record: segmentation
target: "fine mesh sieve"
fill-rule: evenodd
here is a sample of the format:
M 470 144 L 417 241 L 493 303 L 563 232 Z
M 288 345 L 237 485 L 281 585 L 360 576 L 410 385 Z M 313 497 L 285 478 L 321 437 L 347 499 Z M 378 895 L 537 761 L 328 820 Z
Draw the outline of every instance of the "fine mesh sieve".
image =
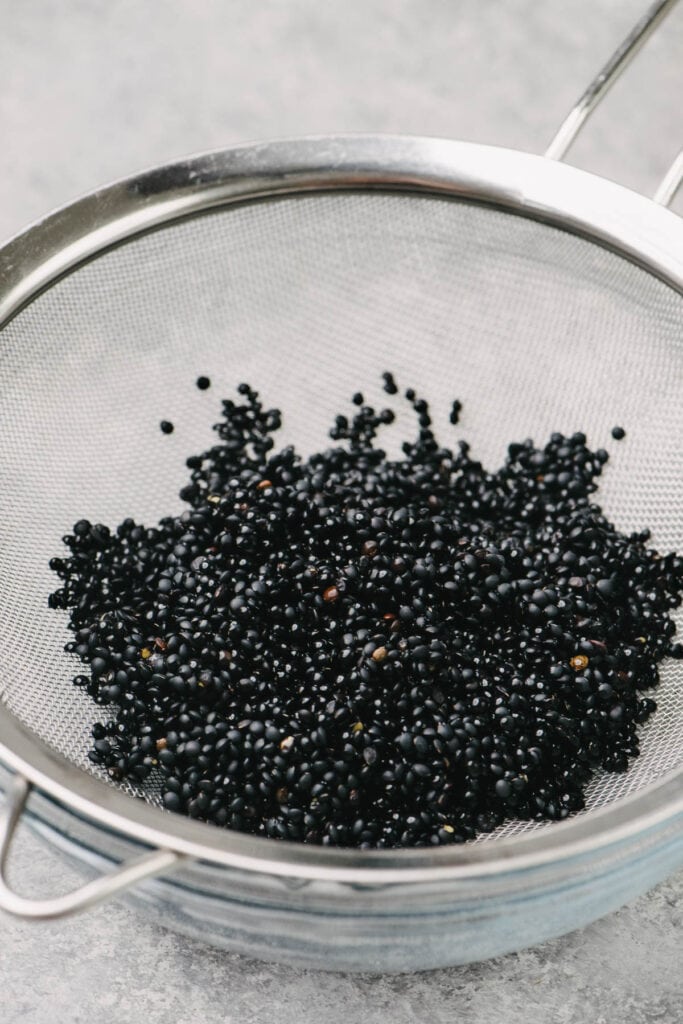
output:
M 380 372 L 388 367 L 432 400 L 443 437 L 466 436 L 487 466 L 501 464 L 508 442 L 532 436 L 542 443 L 553 430 L 587 432 L 591 444 L 614 450 L 600 493 L 608 515 L 625 531 L 650 526 L 660 550 L 683 549 L 683 453 L 680 447 L 683 298 L 652 275 L 589 241 L 509 213 L 443 198 L 373 192 L 275 199 L 206 214 L 129 242 L 78 269 L 32 302 L 3 332 L 0 398 L 2 539 L 0 545 L 0 670 L 6 707 L 40 737 L 81 768 L 95 770 L 87 758 L 91 724 L 106 714 L 70 682 L 79 664 L 61 650 L 67 638 L 65 615 L 47 609 L 47 595 L 57 582 L 46 566 L 51 555 L 61 552 L 61 537 L 80 516 L 114 525 L 129 514 L 148 525 L 182 507 L 176 494 L 186 477 L 185 456 L 208 446 L 219 411 L 218 394 L 230 394 L 242 378 L 259 387 L 268 403 L 284 407 L 283 439 L 308 452 L 321 446 L 340 406 L 359 388 L 379 396 Z M 627 774 L 601 774 L 591 786 L 589 808 L 621 797 L 683 762 L 683 668 L 672 660 L 663 669 L 658 712 L 643 730 L 642 754 Z M 448 405 L 456 395 L 465 405 L 459 428 L 448 427 Z M 203 395 L 192 386 L 198 372 L 208 372 L 215 387 Z M 626 425 L 628 441 L 610 445 L 609 429 L 616 422 Z M 160 434 L 157 422 L 168 415 L 177 426 L 172 438 Z M 513 821 L 493 834 L 506 835 L 534 826 Z M 407 415 L 393 433 L 416 429 Z M 154 785 L 133 792 L 156 801 Z
M 88 760 L 92 723 L 108 716 L 71 682 L 81 666 L 65 653 L 66 615 L 48 610 L 47 597 L 58 584 L 47 565 L 76 519 L 84 517 L 114 526 L 128 515 L 148 525 L 183 508 L 177 493 L 187 477 L 185 458 L 211 444 L 221 399 L 246 380 L 285 415 L 279 443 L 294 443 L 304 454 L 322 446 L 336 414 L 357 389 L 381 402 L 380 377 L 386 369 L 430 400 L 440 440 L 450 445 L 463 436 L 488 468 L 498 468 L 511 441 L 583 430 L 591 446 L 612 450 L 598 497 L 608 517 L 624 532 L 649 527 L 659 551 L 683 550 L 683 451 L 680 443 L 683 402 L 683 227 L 674 214 L 618 186 L 541 157 L 440 140 L 338 136 L 241 147 L 177 162 L 116 184 L 57 212 L 0 250 L 0 482 L 0 755 L 21 776 L 101 823 L 161 848 L 146 860 L 71 898 L 32 904 L 8 892 L 1 866 L 29 786 L 19 787 L 0 837 L 0 905 L 27 916 L 58 916 L 171 866 L 181 854 L 224 862 L 260 858 L 281 875 L 304 865 L 320 874 L 340 863 L 354 880 L 354 864 L 343 851 L 287 851 L 292 844 L 242 837 L 161 812 L 156 784 L 116 786 Z M 539 833 L 538 858 L 552 856 L 550 833 L 593 838 L 602 827 L 580 829 L 577 819 L 607 821 L 600 808 L 627 806 L 618 823 L 633 822 L 634 796 L 658 788 L 657 814 L 671 807 L 667 778 L 683 766 L 683 663 L 664 662 L 656 712 L 641 730 L 641 755 L 624 774 L 597 773 L 589 787 L 586 811 L 569 825 L 510 821 L 466 851 L 434 850 L 417 868 L 492 860 L 506 838 Z M 597 100 L 676 0 L 658 0 L 583 98 L 554 140 L 548 155 L 560 158 Z M 416 427 L 405 411 L 383 437 L 390 454 Z M 669 203 L 683 174 L 680 159 L 660 187 L 659 202 Z M 448 408 L 455 397 L 465 406 L 457 429 L 448 425 Z M 213 388 L 200 393 L 193 385 L 198 373 L 211 376 Z M 616 422 L 626 427 L 627 439 L 617 446 L 609 435 Z M 161 436 L 157 423 L 167 417 L 177 425 L 172 436 Z

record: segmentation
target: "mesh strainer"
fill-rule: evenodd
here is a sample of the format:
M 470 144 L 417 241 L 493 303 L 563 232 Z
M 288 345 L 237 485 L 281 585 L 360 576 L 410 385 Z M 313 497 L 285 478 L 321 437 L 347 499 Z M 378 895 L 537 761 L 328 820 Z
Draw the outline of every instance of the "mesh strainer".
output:
M 168 908 L 184 892 L 212 901 L 213 925 L 200 928 L 206 909 L 185 910 L 178 926 L 262 955 L 274 954 L 255 919 L 276 901 L 282 920 L 279 955 L 315 963 L 311 948 L 337 950 L 335 966 L 368 966 L 367 943 L 382 941 L 377 967 L 433 966 L 513 948 L 597 916 L 674 867 L 683 846 L 683 668 L 666 664 L 655 716 L 642 732 L 642 755 L 625 775 L 598 775 L 590 787 L 587 812 L 562 825 L 511 822 L 467 848 L 365 853 L 304 847 L 230 833 L 162 812 L 154 787 L 117 789 L 87 761 L 91 724 L 101 714 L 71 681 L 75 666 L 64 652 L 65 621 L 46 607 L 54 581 L 47 567 L 65 531 L 81 516 L 113 523 L 129 515 L 147 523 L 178 509 L 186 454 L 208 446 L 212 416 L 189 385 L 199 368 L 226 391 L 243 378 L 284 407 L 287 438 L 305 451 L 320 443 L 342 397 L 390 366 L 400 380 L 414 382 L 444 416 L 454 394 L 464 401 L 466 433 L 482 461 L 498 465 L 510 439 L 584 430 L 594 446 L 605 444 L 614 421 L 624 422 L 630 437 L 606 473 L 600 496 L 610 517 L 625 531 L 651 526 L 658 548 L 683 550 L 683 451 L 679 439 L 683 388 L 683 225 L 666 209 L 683 172 L 679 157 L 654 202 L 558 162 L 588 113 L 675 0 L 664 0 L 639 24 L 563 125 L 545 158 L 470 144 L 402 137 L 333 137 L 245 146 L 164 166 L 96 192 L 56 213 L 10 242 L 0 253 L 0 429 L 4 438 L 0 458 L 0 757 L 13 773 L 3 830 L 2 862 L 30 789 L 29 820 L 82 859 L 118 861 L 144 844 L 153 850 L 66 897 L 31 902 L 0 886 L 0 907 L 28 917 L 54 917 L 82 908 L 147 877 L 179 868 L 173 879 L 146 889 Z M 540 924 L 539 909 L 572 885 L 594 884 L 602 872 L 600 895 L 575 896 L 581 913 Z M 163 440 L 154 427 L 170 409 L 183 430 Z M 521 925 L 510 906 L 521 894 L 537 900 Z M 225 925 L 215 901 L 229 903 L 240 928 Z M 392 939 L 403 914 L 410 918 L 413 938 Z M 477 899 L 486 909 L 487 926 L 469 910 Z M 294 918 L 310 933 L 292 940 Z

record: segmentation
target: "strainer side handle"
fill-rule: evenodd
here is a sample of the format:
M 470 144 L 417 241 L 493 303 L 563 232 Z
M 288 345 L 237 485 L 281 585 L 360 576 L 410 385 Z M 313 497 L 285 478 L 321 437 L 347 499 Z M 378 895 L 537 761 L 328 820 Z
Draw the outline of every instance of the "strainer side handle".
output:
M 19 895 L 10 887 L 6 877 L 7 867 L 12 841 L 31 790 L 31 785 L 22 775 L 14 775 L 6 792 L 6 804 L 0 817 L 0 909 L 14 916 L 31 920 L 49 920 L 67 917 L 96 905 L 148 878 L 167 873 L 187 858 L 168 850 L 157 849 L 120 867 L 66 895 L 44 899 L 33 899 Z

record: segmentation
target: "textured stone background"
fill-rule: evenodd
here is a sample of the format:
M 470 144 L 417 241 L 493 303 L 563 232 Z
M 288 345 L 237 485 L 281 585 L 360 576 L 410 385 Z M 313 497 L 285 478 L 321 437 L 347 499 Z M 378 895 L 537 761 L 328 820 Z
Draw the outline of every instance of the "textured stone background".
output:
M 540 151 L 581 88 L 646 6 L 646 0 L 352 0 L 335 4 L 309 0 L 69 0 L 0 0 L 0 238 L 95 185 L 178 155 L 249 139 L 339 130 L 393 131 L 450 136 Z M 30 925 L 0 918 L 0 1019 L 6 1024 L 170 1022 L 307 1024 L 311 1022 L 510 1024 L 672 1024 L 683 1019 L 683 876 L 677 876 L 631 906 L 577 934 L 488 963 L 422 975 L 386 978 L 327 976 L 245 961 L 156 929 L 119 902 L 64 923 Z M 646 192 L 652 191 L 683 139 L 683 5 L 614 90 L 572 154 L 572 161 Z M 13 877 L 21 891 L 64 891 L 77 877 L 33 837 L 22 831 L 15 848 Z

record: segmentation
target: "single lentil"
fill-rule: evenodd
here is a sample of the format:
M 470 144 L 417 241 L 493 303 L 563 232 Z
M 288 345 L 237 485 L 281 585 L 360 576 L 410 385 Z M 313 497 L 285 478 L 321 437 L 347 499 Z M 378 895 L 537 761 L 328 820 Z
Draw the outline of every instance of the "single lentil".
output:
M 305 842 L 371 848 L 463 842 L 510 819 L 560 819 L 583 807 L 585 787 L 596 769 L 622 772 L 639 752 L 638 726 L 657 708 L 650 696 L 665 656 L 683 657 L 671 613 L 681 602 L 683 559 L 649 547 L 649 530 L 624 535 L 609 522 L 593 498 L 608 452 L 589 450 L 583 433 L 555 434 L 539 449 L 529 440 L 510 445 L 504 466 L 491 473 L 472 457 L 464 440 L 453 449 L 437 443 L 427 402 L 410 389 L 404 393 L 418 420 L 418 434 L 393 461 L 374 443 L 379 429 L 395 417 L 389 408 L 376 412 L 358 391 L 353 416 L 338 415 L 330 433 L 335 446 L 304 459 L 290 447 L 274 450 L 281 413 L 264 408 L 256 392 L 244 383 L 238 401 L 225 400 L 217 446 L 187 460 L 191 478 L 180 494 L 188 509 L 147 528 L 127 518 L 115 530 L 81 519 L 66 540 L 70 555 L 50 562 L 62 582 L 49 603 L 69 612 L 73 640 L 65 646 L 90 670 L 73 678 L 104 711 L 94 729 L 90 759 L 116 780 L 159 784 L 164 808 L 242 831 Z M 399 393 L 392 374 L 384 374 L 384 391 Z M 461 403 L 454 402 L 449 419 L 457 424 Z
M 173 433 L 174 429 L 174 425 L 171 421 L 164 420 L 160 421 L 160 428 L 163 434 L 169 434 Z

